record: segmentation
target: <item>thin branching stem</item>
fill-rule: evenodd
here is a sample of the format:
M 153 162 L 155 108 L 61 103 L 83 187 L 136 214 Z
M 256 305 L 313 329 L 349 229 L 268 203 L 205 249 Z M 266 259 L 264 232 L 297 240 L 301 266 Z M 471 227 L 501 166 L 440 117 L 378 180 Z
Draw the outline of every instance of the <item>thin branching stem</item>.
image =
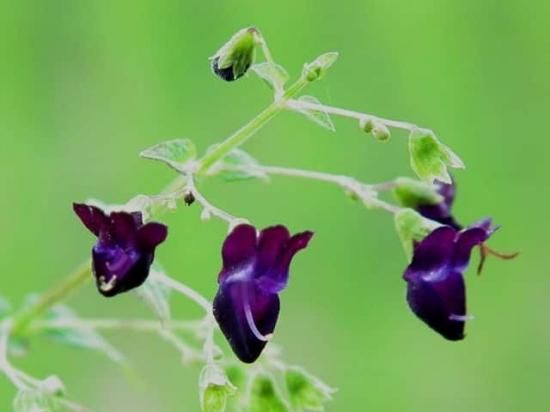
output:
M 162 329 L 166 329 L 176 331 L 195 331 L 201 328 L 205 324 L 203 320 L 192 321 L 166 320 L 162 321 L 146 319 L 123 319 L 108 318 L 104 319 L 66 319 L 44 320 L 37 320 L 33 322 L 29 328 L 29 333 L 34 333 L 45 330 L 68 329 L 81 329 L 86 330 L 90 329 L 99 330 L 127 330 L 137 332 L 147 332 L 156 333 Z
M 388 127 L 396 128 L 411 131 L 419 129 L 419 127 L 412 123 L 387 119 L 370 114 L 360 112 L 336 107 L 325 105 L 326 104 L 315 103 L 303 100 L 297 100 L 291 99 L 286 102 L 287 107 L 292 110 L 311 110 L 353 119 L 357 120 L 372 119 L 378 122 L 382 123 Z
M 351 177 L 341 175 L 337 175 L 321 172 L 274 166 L 258 166 L 258 170 L 270 175 L 281 175 L 321 181 L 331 183 L 338 186 L 362 200 L 367 206 L 382 209 L 392 213 L 396 213 L 402 209 L 397 206 L 378 198 L 378 191 L 389 190 L 394 186 L 394 182 L 387 182 L 373 185 L 360 182 L 356 179 Z
M 188 192 L 192 193 L 195 200 L 197 202 L 202 206 L 204 211 L 210 215 L 212 215 L 226 222 L 231 225 L 237 221 L 245 221 L 245 219 L 239 218 L 234 216 L 210 203 L 198 190 L 194 182 L 193 176 L 190 172 L 187 176 L 187 182 L 185 187 L 184 192 Z

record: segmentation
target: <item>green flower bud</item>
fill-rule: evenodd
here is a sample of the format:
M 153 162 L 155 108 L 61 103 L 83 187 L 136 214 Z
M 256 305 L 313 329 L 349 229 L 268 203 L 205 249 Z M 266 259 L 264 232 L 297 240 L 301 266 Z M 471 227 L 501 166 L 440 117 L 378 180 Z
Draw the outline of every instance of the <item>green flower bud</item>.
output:
M 238 32 L 223 46 L 218 51 L 212 58 L 212 70 L 217 76 L 226 81 L 233 81 L 243 76 L 254 62 L 256 49 L 256 42 L 257 30 L 251 27 L 243 29 Z
M 388 127 L 382 123 L 376 122 L 373 129 L 372 128 L 372 133 L 373 137 L 380 141 L 388 141 L 391 135 L 390 131 Z
M 367 133 L 371 133 L 375 126 L 375 122 L 373 118 L 371 117 L 364 117 L 360 119 L 359 124 L 360 129 Z
M 334 64 L 338 57 L 338 52 L 328 52 L 316 58 L 313 62 L 305 64 L 302 75 L 306 80 L 311 82 L 321 78 L 332 65 Z

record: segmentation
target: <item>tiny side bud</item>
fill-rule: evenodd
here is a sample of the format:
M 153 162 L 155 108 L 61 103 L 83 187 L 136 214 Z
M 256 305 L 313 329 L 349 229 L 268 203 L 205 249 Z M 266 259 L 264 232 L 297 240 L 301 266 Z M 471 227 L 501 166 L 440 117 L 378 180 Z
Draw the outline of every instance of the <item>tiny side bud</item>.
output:
M 380 141 L 388 141 L 391 135 L 390 131 L 387 126 L 381 123 L 377 122 L 372 130 L 372 133 L 373 137 Z
M 202 211 L 200 216 L 201 220 L 206 221 L 210 219 L 211 217 L 211 213 L 209 209 L 208 208 L 204 208 Z
M 359 124 L 360 129 L 367 133 L 371 133 L 375 126 L 374 118 L 370 117 L 364 117 L 360 119 Z
M 195 197 L 192 191 L 187 191 L 184 195 L 183 199 L 186 205 L 189 206 L 193 204 L 195 200 Z

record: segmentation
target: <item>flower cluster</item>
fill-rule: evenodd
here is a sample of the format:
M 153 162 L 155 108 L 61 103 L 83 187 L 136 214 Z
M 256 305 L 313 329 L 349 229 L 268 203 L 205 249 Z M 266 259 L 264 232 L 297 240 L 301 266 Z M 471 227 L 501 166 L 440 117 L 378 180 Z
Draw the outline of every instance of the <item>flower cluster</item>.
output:
M 306 231 L 290 236 L 288 229 L 282 225 L 272 226 L 257 232 L 256 228 L 246 223 L 235 227 L 227 237 L 222 248 L 223 267 L 218 277 L 219 289 L 214 300 L 213 313 L 222 331 L 239 359 L 247 363 L 254 362 L 258 358 L 274 330 L 279 315 L 280 303 L 278 294 L 286 287 L 289 275 L 289 266 L 295 254 L 308 245 L 313 233 Z M 98 290 L 103 296 L 111 297 L 142 285 L 147 277 L 154 258 L 155 248 L 167 238 L 167 226 L 154 222 L 144 224 L 141 212 L 112 212 L 108 214 L 94 205 L 74 204 L 74 210 L 82 222 L 98 239 L 92 250 L 92 267 Z
M 245 363 L 252 363 L 258 358 L 274 332 L 280 309 L 279 293 L 287 286 L 291 261 L 297 252 L 307 247 L 314 232 L 306 231 L 291 236 L 287 228 L 282 225 L 271 226 L 258 232 L 254 226 L 247 224 L 235 226 L 222 244 L 222 268 L 218 276 L 218 290 L 213 302 L 213 315 L 236 356 Z M 464 338 L 464 329 L 468 316 L 466 305 L 466 289 L 463 275 L 468 266 L 472 249 L 479 245 L 483 259 L 488 252 L 508 259 L 514 255 L 498 254 L 484 245 L 496 229 L 488 218 L 464 228 L 455 220 L 451 210 L 455 196 L 455 184 L 436 182 L 434 187 L 442 199 L 435 204 L 417 204 L 415 208 L 422 216 L 441 224 L 421 240 L 415 243 L 413 256 L 403 275 L 407 285 L 407 301 L 414 314 L 446 339 L 456 341 Z M 95 206 L 74 203 L 74 210 L 83 223 L 98 239 L 92 250 L 92 264 L 98 290 L 104 296 L 111 297 L 139 286 L 146 280 L 155 254 L 155 248 L 167 238 L 167 226 L 156 222 L 144 223 L 141 212 L 112 212 L 108 214 Z

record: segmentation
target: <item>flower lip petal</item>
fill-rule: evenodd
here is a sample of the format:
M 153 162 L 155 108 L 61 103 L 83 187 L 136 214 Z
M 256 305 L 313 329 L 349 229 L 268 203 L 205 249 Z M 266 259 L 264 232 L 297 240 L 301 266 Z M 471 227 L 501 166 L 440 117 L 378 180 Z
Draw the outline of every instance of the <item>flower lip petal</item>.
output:
M 220 282 L 224 281 L 228 273 L 238 267 L 248 264 L 255 259 L 257 246 L 257 236 L 255 227 L 248 224 L 241 224 L 236 226 L 226 238 L 222 247 L 222 252 L 223 268 L 219 275 L 218 280 Z
M 286 227 L 282 225 L 276 225 L 263 229 L 260 233 L 258 243 L 258 259 L 257 263 L 260 270 L 267 270 L 275 265 L 277 260 L 281 254 L 286 242 L 287 242 L 290 237 L 290 233 Z
M 137 243 L 139 247 L 143 250 L 154 250 L 155 247 L 164 242 L 167 237 L 168 233 L 168 227 L 163 224 L 155 222 L 149 222 L 138 229 L 137 234 Z
M 286 287 L 288 280 L 290 263 L 297 252 L 307 247 L 314 234 L 312 231 L 306 231 L 294 235 L 285 242 L 275 264 L 268 270 L 256 275 L 257 285 L 266 292 L 277 293 L 281 291 Z
M 493 232 L 492 229 L 487 230 L 483 227 L 471 227 L 460 232 L 457 238 L 452 258 L 452 265 L 454 269 L 463 272 L 466 268 L 468 266 L 472 249 L 476 246 L 480 245 L 488 239 Z
M 108 218 L 102 210 L 95 206 L 85 204 L 81 203 L 73 203 L 73 209 L 74 211 L 88 230 L 90 230 L 94 235 L 99 236 L 100 230 L 108 224 Z
M 443 226 L 435 229 L 419 243 L 416 245 L 412 261 L 405 273 L 405 280 L 410 269 L 416 271 L 431 271 L 441 267 L 450 261 L 453 253 L 455 239 L 457 231 L 451 227 L 447 226 Z
M 109 231 L 111 235 L 115 240 L 115 241 L 127 244 L 134 241 L 138 227 L 136 224 L 136 219 L 132 214 L 125 212 L 113 212 L 109 215 L 110 219 Z

